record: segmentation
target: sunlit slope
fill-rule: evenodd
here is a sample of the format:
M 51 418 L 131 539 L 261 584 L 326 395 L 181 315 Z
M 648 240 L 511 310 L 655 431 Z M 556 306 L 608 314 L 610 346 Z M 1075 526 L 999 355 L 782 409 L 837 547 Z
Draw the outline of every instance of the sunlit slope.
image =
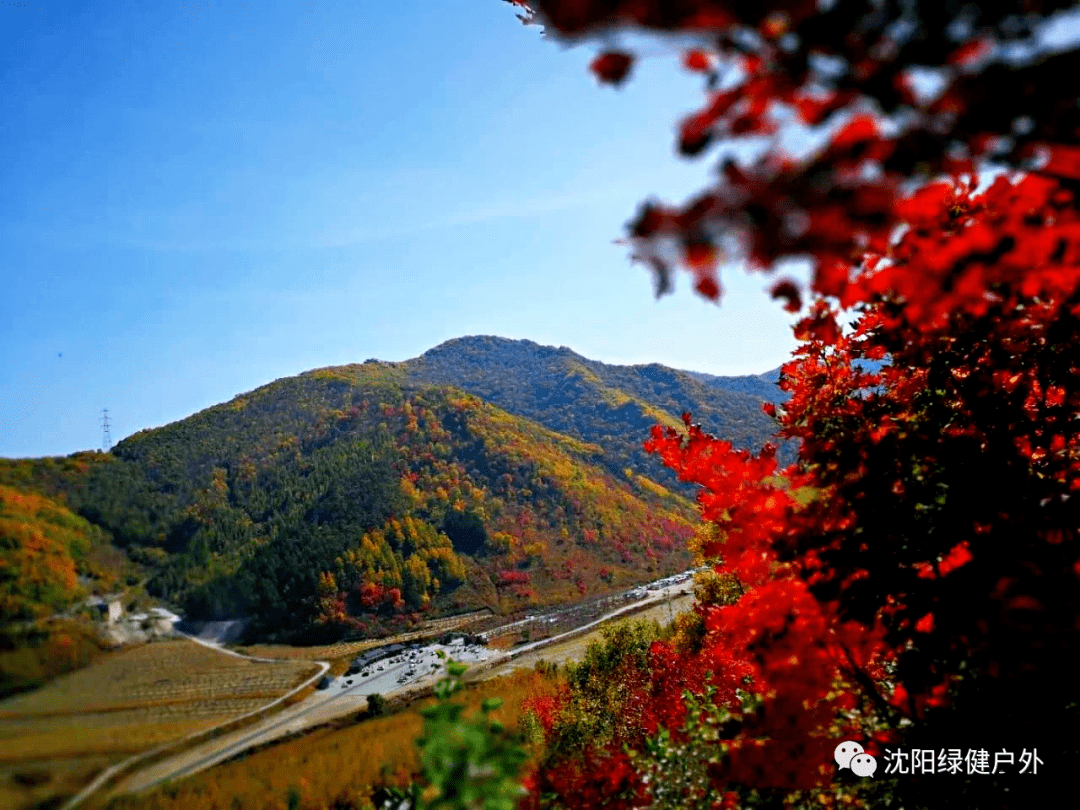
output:
M 0 484 L 0 697 L 36 686 L 57 674 L 82 665 L 100 653 L 99 645 L 83 624 L 72 619 L 54 620 L 56 614 L 77 613 L 85 598 L 93 591 L 105 592 L 114 589 L 119 581 L 137 570 L 110 543 L 107 533 L 69 510 L 61 501 L 27 488 L 24 480 L 21 487 Z M 29 472 L 32 465 L 24 464 L 18 471 Z M 5 465 L 5 474 L 14 471 Z
M 101 531 L 46 496 L 0 485 L 0 627 L 19 621 L 30 621 L 70 607 L 85 591 L 79 586 L 77 575 L 85 566 L 93 543 Z
M 778 372 L 752 377 L 721 377 L 682 371 L 657 364 L 630 366 L 611 365 L 587 359 L 564 347 L 541 346 L 531 341 L 479 336 L 450 340 L 414 359 L 393 365 L 395 371 L 407 373 L 411 381 L 454 385 L 514 414 L 525 417 L 561 433 L 601 445 L 605 451 L 604 460 L 614 472 L 628 467 L 672 488 L 681 488 L 676 479 L 656 458 L 645 454 L 642 445 L 652 425 L 681 425 L 681 414 L 688 411 L 706 431 L 732 442 L 736 448 L 756 451 L 774 438 L 775 424 L 761 411 L 763 401 L 780 403 L 785 396 L 777 386 Z M 780 460 L 794 460 L 794 447 L 782 446 Z
M 374 633 L 415 622 L 425 613 L 488 606 L 500 611 L 587 595 L 686 566 L 689 560 L 685 547 L 695 515 L 692 504 L 631 468 L 621 467 L 606 446 L 566 436 L 452 388 L 411 381 L 404 369 L 368 363 L 320 370 L 278 381 L 162 428 L 142 431 L 118 444 L 110 455 L 84 454 L 77 458 L 6 461 L 0 464 L 0 480 L 63 498 L 70 509 L 110 534 L 115 544 L 152 571 L 150 590 L 183 605 L 190 616 L 209 619 L 251 615 L 262 635 L 313 637 Z

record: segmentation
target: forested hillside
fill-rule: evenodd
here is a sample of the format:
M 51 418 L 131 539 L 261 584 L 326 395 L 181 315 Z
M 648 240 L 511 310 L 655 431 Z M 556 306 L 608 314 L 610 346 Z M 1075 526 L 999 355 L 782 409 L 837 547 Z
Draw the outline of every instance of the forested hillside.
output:
M 64 459 L 6 460 L 0 464 L 0 481 L 17 498 L 47 498 L 107 545 L 110 541 L 149 574 L 147 589 L 198 619 L 251 618 L 254 635 L 317 640 L 400 629 L 430 613 L 489 607 L 498 612 L 572 599 L 639 582 L 689 565 L 686 544 L 697 516 L 687 489 L 641 449 L 652 424 L 678 425 L 680 412 L 691 408 L 711 429 L 749 447 L 768 439 L 770 422 L 761 412 L 761 396 L 770 390 L 720 378 L 696 376 L 660 366 L 620 367 L 596 363 L 566 350 L 491 337 L 455 339 L 403 364 L 377 361 L 318 370 L 282 379 L 163 428 L 142 431 L 118 443 L 109 454 L 87 452 Z M 70 544 L 27 562 L 54 576 L 38 601 L 56 608 L 53 590 L 71 591 L 72 560 L 82 547 Z M 17 532 L 33 534 L 37 511 Z
M 29 621 L 69 607 L 86 592 L 78 584 L 78 572 L 86 573 L 92 544 L 104 542 L 103 532 L 47 497 L 0 485 L 0 629 L 16 622 Z
M 454 385 L 516 415 L 523 416 L 562 433 L 604 446 L 604 461 L 613 471 L 628 466 L 692 497 L 693 490 L 679 483 L 675 475 L 641 447 L 652 425 L 681 426 L 681 413 L 690 412 L 708 431 L 742 449 L 756 450 L 769 440 L 779 443 L 781 461 L 794 460 L 795 446 L 775 439 L 775 425 L 762 411 L 762 402 L 780 403 L 786 395 L 778 388 L 779 369 L 755 376 L 723 377 L 674 369 L 658 364 L 627 366 L 610 365 L 584 358 L 566 347 L 547 347 L 529 341 L 487 336 L 471 336 L 448 341 L 414 359 L 394 365 L 407 373 L 412 381 Z
M 52 620 L 53 616 L 74 614 L 91 591 L 112 591 L 121 583 L 138 578 L 139 569 L 114 548 L 106 532 L 45 495 L 22 487 L 0 485 L 0 696 L 31 688 L 65 671 L 81 666 L 100 652 L 97 640 L 79 623 L 70 619 Z M 85 465 L 81 461 L 64 459 L 60 465 L 40 464 L 40 471 L 48 472 L 57 465 L 71 472 Z

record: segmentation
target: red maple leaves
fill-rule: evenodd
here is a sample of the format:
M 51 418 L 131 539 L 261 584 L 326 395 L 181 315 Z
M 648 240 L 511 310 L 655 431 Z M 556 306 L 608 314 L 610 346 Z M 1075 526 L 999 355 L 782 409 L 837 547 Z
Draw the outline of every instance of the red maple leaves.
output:
M 698 603 L 704 636 L 690 648 L 658 647 L 645 715 L 679 733 L 683 700 L 667 686 L 675 678 L 699 695 L 708 681 L 738 718 L 723 730 L 723 756 L 709 772 L 717 793 L 741 786 L 782 790 L 825 785 L 831 777 L 831 746 L 842 733 L 872 746 L 902 740 L 912 745 L 1007 744 L 1020 728 L 1034 741 L 1076 708 L 1070 676 L 1058 666 L 1080 646 L 1078 515 L 1073 499 L 1080 487 L 1080 217 L 1075 196 L 1080 188 L 1080 88 L 1055 79 L 1080 72 L 1080 49 L 1047 50 L 1007 8 L 983 6 L 971 20 L 948 4 L 824 4 L 787 0 L 760 3 L 540 0 L 533 4 L 545 25 L 567 37 L 624 24 L 700 35 L 702 45 L 687 50 L 682 65 L 707 79 L 707 103 L 678 127 L 678 151 L 686 157 L 776 132 L 793 121 L 815 129 L 815 146 L 794 155 L 774 144 L 755 162 L 721 161 L 717 182 L 680 207 L 650 201 L 628 226 L 634 253 L 657 272 L 659 293 L 671 290 L 668 246 L 674 243 L 701 296 L 719 299 L 719 243 L 738 245 L 749 264 L 766 271 L 784 257 L 810 256 L 815 264 L 809 290 L 782 279 L 770 291 L 790 312 L 807 311 L 794 330 L 802 345 L 783 370 L 784 407 L 766 407 L 783 437 L 801 442 L 798 464 L 779 470 L 771 446 L 754 455 L 707 435 L 687 417 L 685 431 L 655 429 L 647 447 L 688 481 L 699 483 L 702 516 L 715 527 L 701 549 L 744 589 L 736 603 Z M 624 761 L 616 757 L 565 787 L 595 790 L 611 775 L 629 797 L 641 794 Z M 976 170 L 992 158 L 1002 172 L 980 192 Z M 607 60 L 596 72 L 621 82 L 631 63 Z M 734 705 L 749 690 L 759 703 L 752 713 Z M 898 788 L 925 805 L 917 779 Z M 1041 712 L 1015 698 L 1037 693 Z M 935 782 L 933 801 L 942 802 L 949 787 Z M 1069 4 L 1053 1 L 1038 8 L 1042 15 Z M 925 88 L 929 68 L 938 87 Z
M 811 747 L 836 736 L 843 704 L 894 724 L 897 710 L 920 722 L 950 706 L 960 671 L 973 664 L 1003 680 L 1047 671 L 1054 650 L 1074 644 L 1080 615 L 1071 581 L 1080 553 L 1075 544 L 1076 512 L 1067 505 L 1080 483 L 1080 440 L 1061 423 L 1080 419 L 1080 360 L 1067 347 L 1080 337 L 1080 253 L 1076 248 L 1076 210 L 1058 182 L 1030 174 L 1016 181 L 1001 177 L 979 196 L 971 179 L 935 184 L 894 206 L 908 228 L 883 256 L 865 255 L 845 284 L 856 318 L 850 331 L 840 328 L 840 311 L 818 297 L 796 331 L 804 345 L 783 369 L 784 408 L 766 407 L 787 438 L 802 439 L 799 465 L 777 471 L 770 446 L 756 456 L 706 435 L 685 416 L 687 432 L 656 428 L 647 447 L 687 480 L 699 483 L 702 515 L 720 530 L 702 553 L 723 559 L 722 571 L 736 574 L 747 590 L 735 605 L 699 605 L 707 632 L 700 656 L 722 653 L 748 670 L 754 691 L 764 697 L 760 716 L 733 738 L 724 768 L 714 772 L 718 788 L 732 783 L 783 789 L 825 784 L 832 771 L 799 768 Z M 896 662 L 905 676 L 887 691 L 881 663 Z M 1056 614 L 1041 594 L 1051 593 Z M 1025 576 L 1002 576 L 1018 567 Z

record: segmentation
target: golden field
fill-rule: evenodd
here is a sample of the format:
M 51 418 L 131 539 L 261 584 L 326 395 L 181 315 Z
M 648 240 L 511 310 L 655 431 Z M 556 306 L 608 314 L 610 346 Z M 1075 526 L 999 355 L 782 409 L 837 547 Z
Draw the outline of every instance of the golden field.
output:
M 102 769 L 130 755 L 216 725 L 259 708 L 287 692 L 317 671 L 309 661 L 261 663 L 218 652 L 185 639 L 148 644 L 104 655 L 89 666 L 57 678 L 39 690 L 0 700 L 0 806 L 14 808 L 30 807 L 50 797 L 73 792 Z
M 248 753 L 243 757 L 141 795 L 92 800 L 84 807 L 117 810 L 180 810 L 197 807 L 201 810 L 249 810 L 286 807 L 290 789 L 299 795 L 301 808 L 345 806 L 364 807 L 373 785 L 384 779 L 401 785 L 418 764 L 415 740 L 422 732 L 422 718 L 417 711 L 434 700 L 429 698 L 395 714 L 316 730 L 286 742 Z M 521 717 L 521 703 L 530 695 L 555 691 L 555 682 L 534 671 L 526 671 L 467 686 L 461 696 L 468 705 L 467 716 L 487 697 L 501 697 L 505 703 L 491 715 L 510 728 L 516 728 Z

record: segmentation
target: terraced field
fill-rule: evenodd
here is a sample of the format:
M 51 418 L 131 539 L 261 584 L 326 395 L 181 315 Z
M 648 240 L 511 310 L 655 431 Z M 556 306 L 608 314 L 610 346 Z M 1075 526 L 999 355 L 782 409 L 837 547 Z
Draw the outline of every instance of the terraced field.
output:
M 218 724 L 263 706 L 296 686 L 318 670 L 307 661 L 257 662 L 226 654 L 184 639 L 147 644 L 112 654 L 86 668 L 61 677 L 41 689 L 0 701 L 0 778 L 0 805 L 6 807 L 31 806 L 52 788 L 63 772 L 90 771 L 130 755 Z

